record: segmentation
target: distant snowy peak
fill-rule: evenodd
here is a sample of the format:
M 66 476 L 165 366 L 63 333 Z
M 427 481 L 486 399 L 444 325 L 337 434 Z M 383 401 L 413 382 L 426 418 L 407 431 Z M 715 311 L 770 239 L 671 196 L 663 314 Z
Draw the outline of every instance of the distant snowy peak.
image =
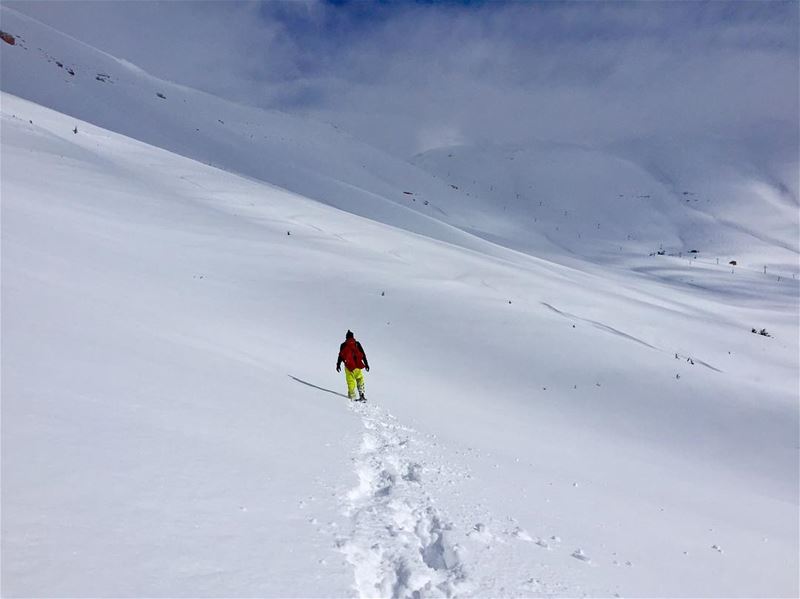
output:
M 695 251 L 713 255 L 736 255 L 743 261 L 759 262 L 767 259 L 789 264 L 796 260 L 798 220 L 796 193 L 773 177 L 768 169 L 760 169 L 740 152 L 717 140 L 688 141 L 685 149 L 655 140 L 638 140 L 610 147 L 592 148 L 560 143 L 534 142 L 523 146 L 483 145 L 463 145 L 436 149 L 416 155 L 411 161 L 464 195 L 474 211 L 487 211 L 499 206 L 511 222 L 529 230 L 529 238 L 544 237 L 567 254 L 613 260 L 613 254 L 631 256 L 663 251 L 679 255 Z M 517 242 L 526 251 L 532 248 L 518 237 Z

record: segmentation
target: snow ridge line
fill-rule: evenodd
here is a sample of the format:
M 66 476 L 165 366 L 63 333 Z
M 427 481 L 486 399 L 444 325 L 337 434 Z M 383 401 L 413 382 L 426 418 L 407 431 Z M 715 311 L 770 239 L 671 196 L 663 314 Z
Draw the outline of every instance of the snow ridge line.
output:
M 352 523 L 352 535 L 340 542 L 339 547 L 354 568 L 356 590 L 359 597 L 418 597 L 430 595 L 451 597 L 469 592 L 469 585 L 459 546 L 452 541 L 452 524 L 434 505 L 426 490 L 425 477 L 437 475 L 415 459 L 423 443 L 414 430 L 399 425 L 393 417 L 379 407 L 353 404 L 353 409 L 359 412 L 365 429 L 360 447 L 354 460 L 358 483 L 345 497 L 345 511 Z

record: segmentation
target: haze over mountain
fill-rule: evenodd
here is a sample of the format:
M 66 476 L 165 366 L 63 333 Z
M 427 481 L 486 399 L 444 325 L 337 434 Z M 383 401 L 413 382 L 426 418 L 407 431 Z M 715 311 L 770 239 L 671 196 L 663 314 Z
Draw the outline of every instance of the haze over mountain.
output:
M 408 158 L 379 139 L 397 127 L 363 136 L 363 125 L 339 113 L 352 130 L 316 119 L 336 113 L 333 106 L 303 114 L 258 108 L 169 82 L 3 5 L 0 26 L 14 43 L 1 42 L 2 129 L 2 594 L 12 596 L 101 595 L 170 596 L 797 596 L 798 590 L 798 253 L 797 122 L 783 108 L 797 92 L 787 84 L 770 91 L 773 105 L 747 113 L 748 126 L 726 135 L 677 128 L 582 142 L 570 133 L 559 140 L 527 135 L 512 141 L 498 118 L 487 118 L 485 140 L 443 135 Z M 355 331 L 370 357 L 366 404 L 348 403 L 334 357 L 347 329 Z M 770 52 L 738 45 L 743 54 L 769 63 Z

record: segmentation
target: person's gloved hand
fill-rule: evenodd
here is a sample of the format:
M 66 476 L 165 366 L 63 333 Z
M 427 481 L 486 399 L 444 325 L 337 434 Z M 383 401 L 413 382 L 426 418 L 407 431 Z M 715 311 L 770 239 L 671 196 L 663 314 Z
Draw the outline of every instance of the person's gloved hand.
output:
M 366 366 L 365 368 L 368 373 L 370 369 L 369 366 Z
M 340 372 L 341 370 L 341 368 L 339 364 L 337 364 L 336 369 L 337 372 Z

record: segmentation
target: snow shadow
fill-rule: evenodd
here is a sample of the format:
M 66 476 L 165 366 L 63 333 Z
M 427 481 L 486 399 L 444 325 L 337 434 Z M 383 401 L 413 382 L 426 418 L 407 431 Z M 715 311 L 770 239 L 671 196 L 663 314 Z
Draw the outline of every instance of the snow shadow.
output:
M 287 375 L 292 379 L 300 383 L 316 389 L 330 393 L 344 398 L 349 399 L 347 395 L 325 388 L 316 385 L 298 378 L 291 375 Z

